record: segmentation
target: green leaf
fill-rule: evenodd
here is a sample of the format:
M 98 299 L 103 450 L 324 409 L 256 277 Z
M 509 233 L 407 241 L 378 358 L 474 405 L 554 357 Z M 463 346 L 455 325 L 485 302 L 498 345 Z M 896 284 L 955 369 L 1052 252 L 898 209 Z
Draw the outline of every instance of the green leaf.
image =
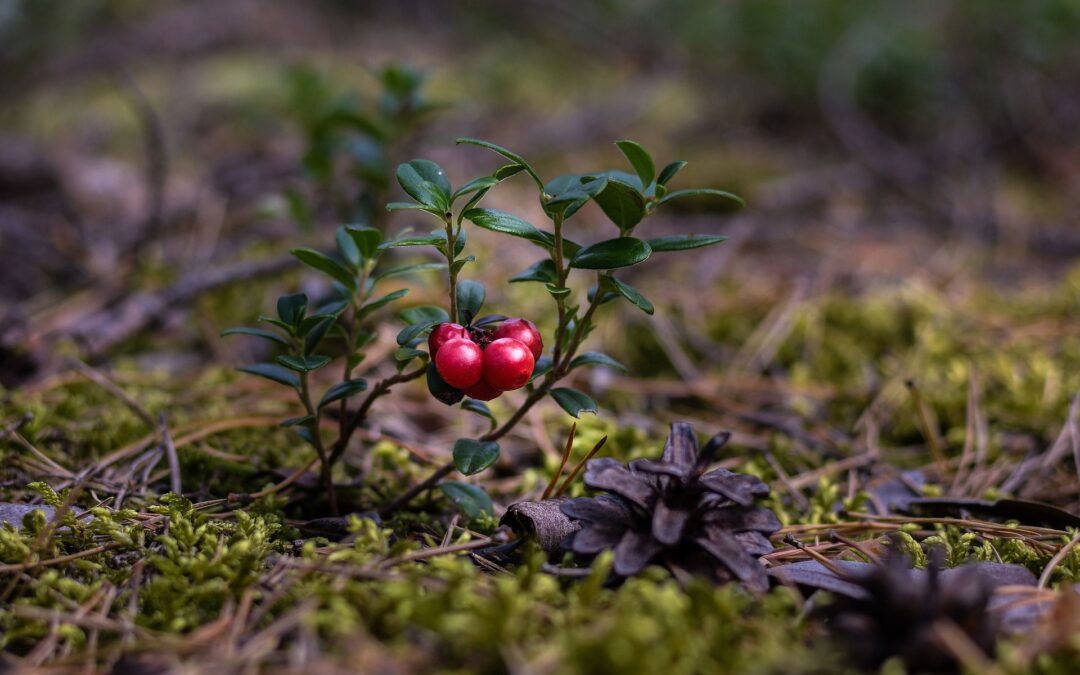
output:
M 457 481 L 445 481 L 439 484 L 439 488 L 468 518 L 475 519 L 484 514 L 493 515 L 493 505 L 491 499 L 482 489 L 477 486 Z
M 576 418 L 583 412 L 597 413 L 598 409 L 597 404 L 587 395 L 582 392 L 572 388 L 555 388 L 550 391 L 550 394 L 560 406 L 569 414 Z
M 488 141 L 465 137 L 456 139 L 456 144 L 468 144 L 483 147 L 492 151 L 510 160 L 520 167 L 529 174 L 540 189 L 544 190 L 544 184 L 537 173 L 525 159 L 519 155 L 507 149 Z M 499 170 L 501 171 L 505 170 L 506 166 Z
M 408 274 L 412 272 L 432 270 L 441 270 L 446 269 L 446 264 L 441 262 L 432 262 L 428 263 L 419 263 L 403 265 L 390 268 L 380 271 L 374 275 L 374 279 L 380 281 L 387 278 Z
M 472 439 L 460 439 L 455 442 L 453 449 L 453 460 L 457 469 L 464 475 L 473 475 L 491 466 L 499 457 L 499 444 L 492 441 L 480 441 Z
M 399 239 L 385 242 L 379 245 L 379 250 L 411 246 L 423 246 L 427 245 L 438 246 L 445 242 L 445 233 L 437 231 L 425 236 L 421 235 L 410 237 L 406 237 Z
M 632 266 L 644 261 L 651 255 L 652 250 L 647 242 L 631 237 L 621 237 L 599 242 L 581 249 L 570 261 L 570 267 L 584 269 L 611 269 Z
M 238 368 L 239 371 L 259 376 L 281 384 L 295 388 L 300 388 L 300 383 L 298 376 L 287 369 L 275 364 L 267 363 L 259 363 Z
M 607 279 L 613 290 L 639 308 L 647 314 L 652 315 L 654 312 L 654 308 L 651 302 L 646 298 L 635 288 L 613 277 L 608 277 Z
M 573 174 L 559 176 L 551 180 L 544 187 L 544 193 L 548 196 L 548 200 L 541 202 L 545 212 L 550 216 L 561 214 L 563 218 L 569 218 L 590 200 L 605 189 L 607 181 L 606 175 Z
M 361 320 L 375 311 L 388 304 L 405 296 L 409 293 L 409 289 L 400 289 L 364 304 L 360 309 L 357 315 L 358 320 Z
M 403 366 L 412 360 L 418 357 L 428 357 L 428 352 L 408 347 L 400 347 L 393 352 L 393 357 L 400 367 Z
M 431 161 L 422 159 L 415 159 L 400 165 L 396 172 L 397 179 L 404 191 L 419 202 L 428 206 L 436 207 L 444 211 L 449 207 L 451 188 L 450 183 L 441 167 Z
M 280 296 L 277 301 L 277 310 L 280 320 L 291 327 L 295 327 L 303 317 L 306 311 L 308 300 L 306 294 L 300 293 L 290 295 Z
M 453 261 L 455 262 L 450 266 L 450 270 L 455 274 L 461 270 L 467 263 L 475 261 L 475 256 L 470 255 L 470 256 Z
M 648 152 L 639 144 L 630 140 L 621 140 L 614 143 L 629 161 L 640 178 L 643 186 L 647 187 L 651 184 L 655 176 L 655 167 L 652 159 Z
M 570 370 L 583 366 L 592 365 L 608 367 L 626 373 L 627 369 L 623 364 L 611 357 L 605 354 L 597 352 L 584 352 L 570 361 Z
M 357 225 L 347 225 L 345 228 L 347 233 L 353 240 L 357 248 L 361 255 L 362 260 L 371 260 L 375 258 L 383 239 L 382 233 L 378 230 L 372 227 Z
M 554 364 L 553 359 L 549 356 L 545 356 L 540 357 L 535 363 L 533 372 L 530 377 L 530 383 L 540 377 L 541 377 L 551 370 Z
M 687 162 L 682 160 L 677 160 L 668 164 L 661 170 L 659 175 L 657 178 L 657 184 L 663 186 L 667 184 L 682 168 L 686 166 Z
M 335 233 L 335 239 L 339 253 L 353 268 L 359 267 L 362 261 L 360 252 L 355 242 L 348 233 L 344 226 L 337 226 Z
M 468 182 L 452 194 L 450 201 L 452 203 L 462 196 L 470 193 L 488 189 L 499 183 L 499 179 L 494 176 L 483 176 Z
M 442 219 L 444 212 L 442 209 L 418 203 L 406 202 L 389 202 L 386 206 L 386 211 L 415 210 L 420 210 L 431 214 Z
M 593 198 L 611 221 L 623 231 L 627 231 L 637 225 L 644 217 L 646 213 L 644 198 L 637 187 L 626 182 L 609 175 L 605 189 Z
M 545 289 L 554 297 L 567 296 L 571 291 L 571 289 L 566 287 L 558 287 L 551 283 L 545 283 Z
M 672 235 L 648 240 L 648 243 L 654 252 L 666 252 L 688 250 L 718 244 L 725 241 L 729 238 L 725 236 L 701 235 Z
M 450 320 L 447 312 L 440 307 L 434 306 L 416 306 L 404 310 L 400 313 L 400 317 L 407 323 L 411 325 L 421 323 L 442 323 Z
M 497 421 L 486 402 L 468 398 L 462 402 L 462 408 L 477 414 L 488 419 L 490 424 L 490 430 L 494 430 L 497 425 Z
M 681 199 L 689 197 L 706 196 L 710 196 L 719 198 L 723 200 L 731 207 L 737 209 L 745 206 L 745 202 L 738 196 L 726 191 L 708 188 L 696 188 L 671 192 L 657 202 L 658 206 L 666 204 L 677 199 Z
M 305 415 L 296 417 L 288 418 L 282 421 L 279 426 L 283 428 L 288 428 L 300 425 L 305 425 L 315 421 L 315 417 L 312 415 Z
M 549 258 L 545 258 L 535 263 L 527 269 L 509 279 L 510 283 L 534 281 L 549 283 L 554 283 L 557 279 L 554 262 Z
M 285 346 L 289 346 L 288 340 L 273 332 L 268 330 L 251 327 L 232 327 L 224 330 L 220 333 L 221 336 L 238 335 L 246 335 L 258 337 L 272 341 Z
M 289 251 L 299 260 L 310 267 L 327 275 L 354 293 L 357 289 L 357 279 L 351 271 L 333 259 L 315 250 L 306 248 L 299 248 Z
M 397 337 L 397 343 L 401 346 L 407 345 L 417 338 L 431 330 L 436 325 L 441 321 L 429 321 L 420 323 L 412 324 L 400 331 Z
M 307 331 L 304 336 L 304 347 L 303 352 L 305 356 L 310 355 L 319 345 L 329 329 L 336 322 L 336 317 L 333 316 L 325 318 L 318 322 Z
M 485 300 L 486 292 L 484 285 L 478 281 L 470 280 L 463 280 L 458 282 L 456 289 L 457 301 L 457 309 L 459 316 L 454 319 L 464 318 L 467 323 L 478 314 Z
M 522 238 L 551 251 L 554 247 L 554 234 L 537 228 L 515 215 L 494 209 L 482 208 L 466 210 L 462 216 L 481 228 Z M 568 239 L 564 238 L 563 247 L 566 254 L 573 255 L 581 246 Z
M 440 377 L 433 361 L 429 361 L 426 371 L 426 381 L 429 392 L 435 399 L 447 405 L 453 405 L 462 400 L 464 395 L 461 391 L 451 386 Z
M 329 388 L 320 400 L 317 407 L 321 408 L 331 403 L 348 398 L 367 389 L 367 381 L 363 379 L 350 379 L 338 383 Z
M 284 355 L 277 357 L 278 363 L 291 370 L 299 372 L 309 372 L 315 370 L 324 366 L 330 362 L 330 357 L 323 355 L 300 357 L 293 355 Z

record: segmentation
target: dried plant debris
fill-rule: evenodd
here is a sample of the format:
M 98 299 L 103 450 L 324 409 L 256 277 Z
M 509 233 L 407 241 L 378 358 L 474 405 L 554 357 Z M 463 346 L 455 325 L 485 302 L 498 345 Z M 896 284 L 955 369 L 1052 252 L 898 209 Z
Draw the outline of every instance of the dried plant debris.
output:
M 580 524 L 572 520 L 561 510 L 562 505 L 570 499 L 563 497 L 533 502 L 521 502 L 511 505 L 499 523 L 508 525 L 518 534 L 532 537 L 542 549 L 550 553 L 556 553 L 562 550 L 562 544 L 568 536 L 580 529 Z
M 877 668 L 890 658 L 899 657 L 910 672 L 957 672 L 960 668 L 959 658 L 972 653 L 993 654 L 998 630 L 997 616 L 988 610 L 992 592 L 991 585 L 975 566 L 957 567 L 948 577 L 941 573 L 940 555 L 932 555 L 930 565 L 924 573 L 913 573 L 909 559 L 895 548 L 880 559 L 869 573 L 852 577 L 851 581 L 863 589 L 862 597 L 841 594 L 825 611 L 832 634 L 849 652 L 853 660 L 862 667 Z
M 578 555 L 591 556 L 610 549 L 614 552 L 613 573 L 623 577 L 633 576 L 652 563 L 662 565 L 677 577 L 702 576 L 720 584 L 736 579 L 753 590 L 765 590 L 768 576 L 757 558 L 774 550 L 767 536 L 781 528 L 773 511 L 753 504 L 756 498 L 767 496 L 770 489 L 757 477 L 734 473 L 724 469 L 706 470 L 720 448 L 727 442 L 730 434 L 722 433 L 710 440 L 700 452 L 690 424 L 674 423 L 660 460 L 637 459 L 626 466 L 608 457 L 589 461 L 584 478 L 585 485 L 606 494 L 569 500 L 560 506 L 563 513 L 581 523 L 581 529 L 568 537 L 566 547 Z

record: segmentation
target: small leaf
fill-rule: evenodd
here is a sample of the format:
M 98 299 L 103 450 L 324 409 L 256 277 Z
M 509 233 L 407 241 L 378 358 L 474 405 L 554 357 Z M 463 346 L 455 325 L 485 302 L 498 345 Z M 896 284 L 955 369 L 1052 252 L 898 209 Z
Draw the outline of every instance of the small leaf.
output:
M 550 283 L 545 283 L 545 289 L 554 297 L 567 296 L 571 291 L 571 289 L 564 287 L 558 287 L 554 284 Z
M 335 239 L 339 253 L 353 268 L 359 267 L 362 261 L 360 251 L 352 237 L 348 233 L 344 226 L 338 226 L 335 232 Z
M 389 202 L 386 206 L 386 211 L 413 210 L 420 210 L 434 215 L 440 218 L 444 217 L 441 209 L 423 204 L 408 202 Z
M 584 352 L 571 360 L 570 365 L 571 370 L 582 366 L 591 365 L 605 366 L 626 373 L 627 369 L 623 364 L 611 357 L 602 353 L 596 352 Z
M 317 408 L 321 408 L 333 402 L 345 399 L 363 391 L 367 389 L 367 381 L 363 379 L 350 379 L 338 383 L 329 388 L 320 400 Z
M 420 357 L 426 358 L 428 356 L 427 352 L 413 348 L 407 347 L 400 347 L 393 352 L 393 357 L 400 367 L 405 365 L 414 359 Z
M 434 306 L 419 306 L 406 309 L 400 313 L 400 317 L 408 324 L 429 323 L 442 323 L 450 320 L 447 312 L 440 307 Z
M 655 175 L 655 167 L 652 159 L 648 152 L 639 144 L 630 140 L 621 140 L 614 143 L 629 161 L 640 178 L 643 186 L 647 187 L 651 184 Z
M 611 221 L 623 231 L 628 231 L 638 224 L 646 214 L 645 201 L 640 191 L 636 186 L 612 176 L 611 172 L 608 176 L 607 184 L 604 190 L 596 195 L 594 199 Z
M 221 336 L 236 335 L 246 335 L 258 337 L 278 343 L 285 346 L 289 345 L 288 340 L 273 332 L 268 330 L 251 327 L 232 327 L 224 330 L 220 333 Z
M 309 330 L 304 334 L 304 355 L 308 356 L 316 349 L 330 328 L 336 322 L 336 317 L 331 316 L 323 319 L 317 323 Z
M 488 141 L 465 137 L 456 139 L 456 144 L 467 144 L 480 146 L 490 150 L 510 160 L 520 167 L 529 174 L 540 189 L 544 190 L 544 184 L 534 169 L 519 155 L 507 149 Z M 504 166 L 500 171 L 507 170 Z
M 535 263 L 527 269 L 509 279 L 509 283 L 515 283 L 533 281 L 549 283 L 554 283 L 557 279 L 556 271 L 554 262 L 549 258 L 545 258 Z
M 426 380 L 429 392 L 437 400 L 447 405 L 453 405 L 462 400 L 464 394 L 459 390 L 446 383 L 439 375 L 433 362 L 429 362 L 426 371 Z
M 291 370 L 299 372 L 309 372 L 325 366 L 331 360 L 329 356 L 319 355 L 304 357 L 298 357 L 294 355 L 284 355 L 277 357 L 278 363 Z
M 544 193 L 549 198 L 541 204 L 549 217 L 561 214 L 564 219 L 569 218 L 588 202 L 605 189 L 607 182 L 606 176 L 598 175 L 567 174 L 554 178 L 544 186 Z
M 288 428 L 299 425 L 305 425 L 315 421 L 315 418 L 312 414 L 303 416 L 288 418 L 282 421 L 279 426 L 283 428 Z
M 409 293 L 409 289 L 400 289 L 364 304 L 360 309 L 357 316 L 358 319 L 362 319 L 382 307 L 392 302 L 404 297 Z
M 631 237 L 621 237 L 599 242 L 581 249 L 570 261 L 570 266 L 574 268 L 587 269 L 611 269 L 631 266 L 642 262 L 648 258 L 652 251 L 648 243 L 642 240 Z
M 497 421 L 486 402 L 468 398 L 462 403 L 462 408 L 475 413 L 488 419 L 490 424 L 490 430 L 494 430 L 497 425 Z
M 688 250 L 718 244 L 725 241 L 729 238 L 725 236 L 701 235 L 673 235 L 648 240 L 648 243 L 654 252 L 664 252 Z
M 433 162 L 422 159 L 415 159 L 400 165 L 396 172 L 397 179 L 404 191 L 419 202 L 445 211 L 449 204 L 451 187 L 443 169 Z
M 665 186 L 682 168 L 686 166 L 687 162 L 682 160 L 677 160 L 668 164 L 661 170 L 656 182 L 658 185 Z
M 333 259 L 313 249 L 300 248 L 289 251 L 299 260 L 310 267 L 325 274 L 355 293 L 357 287 L 357 280 L 353 273 Z
M 499 314 L 493 314 L 491 315 L 486 315 L 474 320 L 472 325 L 477 328 L 504 321 L 509 317 Z
M 473 475 L 489 467 L 499 458 L 499 444 L 492 441 L 480 441 L 472 439 L 460 439 L 454 443 L 453 452 L 453 460 L 457 469 L 464 475 Z
M 239 371 L 259 376 L 281 384 L 295 388 L 299 388 L 300 384 L 298 376 L 289 370 L 278 365 L 269 363 L 259 363 L 238 368 Z
M 446 269 L 446 263 L 438 263 L 432 262 L 430 263 L 420 263 L 403 265 L 385 269 L 376 273 L 373 278 L 379 281 L 384 279 L 419 271 L 438 270 Z
M 383 239 L 382 234 L 379 230 L 371 227 L 358 225 L 347 225 L 345 228 L 347 233 L 353 240 L 361 255 L 362 260 L 372 260 L 377 254 L 379 245 L 381 244 Z
M 658 206 L 668 203 L 677 199 L 700 196 L 711 196 L 719 198 L 723 200 L 735 208 L 741 208 L 745 206 L 745 202 L 739 197 L 729 192 L 708 188 L 697 188 L 676 191 L 669 193 L 657 202 Z
M 300 293 L 278 297 L 277 302 L 277 310 L 280 320 L 289 326 L 294 327 L 299 324 L 305 313 L 308 301 L 306 294 Z
M 533 372 L 530 377 L 530 383 L 550 371 L 553 366 L 553 361 L 551 357 L 545 355 L 536 360 Z
M 484 514 L 493 515 L 493 505 L 491 499 L 480 487 L 466 483 L 455 481 L 444 481 L 439 486 L 440 490 L 469 518 L 474 519 Z
M 412 324 L 400 331 L 397 337 L 397 342 L 401 347 L 409 344 L 414 340 L 430 331 L 434 326 L 442 322 L 436 321 L 429 321 L 420 323 Z
M 475 256 L 470 255 L 464 258 L 456 260 L 454 262 L 450 267 L 451 272 L 455 274 L 459 272 L 467 263 L 475 261 Z
M 485 288 L 483 284 L 477 281 L 471 280 L 463 280 L 458 282 L 456 289 L 458 318 L 468 317 L 465 321 L 469 321 L 478 314 L 485 300 L 486 294 Z
M 488 189 L 499 183 L 499 179 L 494 176 L 484 176 L 471 180 L 452 194 L 450 199 L 451 203 L 455 201 L 462 196 L 474 192 Z
M 647 314 L 652 315 L 655 311 L 652 303 L 633 287 L 612 277 L 607 277 L 607 281 L 610 283 L 613 290 L 639 308 Z
M 587 395 L 582 392 L 572 388 L 555 388 L 550 391 L 550 394 L 563 409 L 569 414 L 576 418 L 583 412 L 597 413 L 598 409 L 597 404 Z
M 423 246 L 427 245 L 438 246 L 445 242 L 445 233 L 437 231 L 425 236 L 423 235 L 402 238 L 385 242 L 379 245 L 378 249 L 385 250 L 395 248 L 411 246 Z
M 485 229 L 528 239 L 532 239 L 536 237 L 537 228 L 526 221 L 512 214 L 494 209 L 483 208 L 469 209 L 463 214 L 464 218 Z

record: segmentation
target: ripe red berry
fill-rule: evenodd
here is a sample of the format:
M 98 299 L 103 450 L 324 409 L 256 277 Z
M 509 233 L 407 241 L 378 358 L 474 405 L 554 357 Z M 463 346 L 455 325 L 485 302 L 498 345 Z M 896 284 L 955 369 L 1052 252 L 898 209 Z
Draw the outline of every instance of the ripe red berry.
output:
M 455 338 L 469 338 L 468 331 L 461 325 L 454 323 L 441 323 L 434 327 L 428 338 L 429 354 L 433 360 L 440 348 L 448 341 Z
M 539 359 L 543 350 L 543 342 L 540 334 L 534 323 L 522 318 L 512 318 L 503 322 L 493 333 L 493 338 L 513 338 L 525 344 L 530 350 L 534 359 Z
M 479 382 L 483 371 L 483 352 L 477 344 L 465 338 L 452 338 L 443 344 L 439 349 L 435 359 L 436 368 L 438 373 L 447 384 L 459 389 L 465 389 Z
M 483 401 L 490 401 L 502 394 L 502 391 L 491 386 L 482 379 L 474 385 L 464 390 L 464 394 L 470 398 Z
M 534 369 L 535 361 L 531 351 L 524 343 L 512 338 L 500 338 L 491 342 L 483 352 L 482 374 L 484 382 L 497 389 L 507 391 L 520 388 L 528 382 Z

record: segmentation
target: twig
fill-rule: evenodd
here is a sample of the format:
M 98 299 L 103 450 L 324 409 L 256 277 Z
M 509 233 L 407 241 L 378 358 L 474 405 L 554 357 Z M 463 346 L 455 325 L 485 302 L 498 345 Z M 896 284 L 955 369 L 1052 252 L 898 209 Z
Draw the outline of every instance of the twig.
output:
M 1037 588 L 1042 589 L 1046 587 L 1055 568 L 1062 563 L 1062 562 L 1076 546 L 1080 541 L 1080 529 L 1076 534 L 1071 538 L 1069 542 L 1056 553 L 1044 569 L 1038 581 Z
M 181 471 L 176 447 L 169 431 L 164 413 L 159 415 L 160 429 L 161 434 L 170 472 L 170 488 L 173 493 L 177 495 L 182 495 Z
M 586 464 L 591 459 L 602 449 L 608 440 L 608 436 L 604 435 L 587 454 L 574 468 L 564 481 L 557 491 L 555 496 L 561 496 L 570 486 Z
M 553 474 L 540 499 L 545 500 L 549 498 L 554 490 L 563 471 L 570 457 L 572 451 L 574 438 L 576 433 L 576 422 L 573 423 L 562 454 L 560 463 L 557 469 Z

